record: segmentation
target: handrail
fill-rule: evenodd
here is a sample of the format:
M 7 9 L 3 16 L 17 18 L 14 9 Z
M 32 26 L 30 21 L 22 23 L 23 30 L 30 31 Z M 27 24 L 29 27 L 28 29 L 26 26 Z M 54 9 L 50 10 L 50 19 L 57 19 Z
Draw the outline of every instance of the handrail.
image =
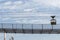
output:
M 6 31 L 8 33 L 60 33 L 60 25 L 56 25 L 44 24 L 13 24 L 5 23 L 7 24 L 3 23 L 0 23 L 0 32 Z

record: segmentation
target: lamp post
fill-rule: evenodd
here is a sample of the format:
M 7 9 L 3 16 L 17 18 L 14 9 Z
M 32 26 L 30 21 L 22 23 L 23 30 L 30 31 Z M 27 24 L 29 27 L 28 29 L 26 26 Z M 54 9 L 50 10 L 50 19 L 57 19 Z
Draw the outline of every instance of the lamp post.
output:
M 56 21 L 55 16 L 51 16 L 52 19 L 51 20 L 52 30 L 53 32 L 53 25 L 56 25 Z

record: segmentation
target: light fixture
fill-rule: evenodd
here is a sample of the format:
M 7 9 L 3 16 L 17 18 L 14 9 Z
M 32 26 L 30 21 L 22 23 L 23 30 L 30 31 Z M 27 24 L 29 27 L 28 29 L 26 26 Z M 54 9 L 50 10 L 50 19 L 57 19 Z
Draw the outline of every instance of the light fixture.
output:
M 55 18 L 54 20 L 55 16 L 51 16 L 52 20 L 51 18 L 51 25 L 56 25 L 56 20 Z

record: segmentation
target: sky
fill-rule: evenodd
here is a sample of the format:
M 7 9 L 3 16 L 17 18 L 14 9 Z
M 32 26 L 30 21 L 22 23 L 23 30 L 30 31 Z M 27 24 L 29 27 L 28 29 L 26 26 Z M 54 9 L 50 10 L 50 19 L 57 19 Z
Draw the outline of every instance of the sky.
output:
M 55 17 L 57 21 L 57 24 L 59 24 L 60 22 L 59 23 L 60 18 L 59 20 L 60 12 L 60 0 L 0 0 L 0 17 L 1 15 L 0 19 L 0 23 L 24 23 L 29 24 L 27 23 L 32 24 L 50 24 L 51 17 L 49 16 L 55 15 L 53 16 L 57 16 Z
M 20 23 L 33 24 L 50 24 L 51 17 L 49 16 L 53 15 L 57 16 L 55 17 L 57 21 L 57 24 L 59 24 L 60 22 L 59 23 L 60 19 L 59 16 L 60 18 L 60 0 L 0 0 L 0 23 Z M 24 40 L 41 40 L 39 39 L 44 40 L 59 40 L 60 36 L 59 37 L 60 34 L 17 34 L 13 36 L 15 37 L 13 38 L 17 38 L 14 40 L 21 40 L 19 39 Z M 3 40 L 3 33 L 0 34 L 1 35 L 0 38 L 0 40 Z M 7 37 L 7 40 L 8 40 L 9 37 Z M 7 35 L 9 35 L 8 33 Z M 10 35 L 11 35 L 11 34 L 10 33 Z M 21 37 L 21 38 L 20 39 L 20 37 Z M 53 38 L 52 39 L 52 37 L 53 37 Z

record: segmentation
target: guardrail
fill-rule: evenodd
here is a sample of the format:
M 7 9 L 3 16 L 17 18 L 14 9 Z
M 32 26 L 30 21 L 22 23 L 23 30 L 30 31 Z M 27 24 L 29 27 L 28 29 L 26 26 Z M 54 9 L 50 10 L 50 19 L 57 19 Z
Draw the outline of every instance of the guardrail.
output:
M 3 32 L 10 33 L 60 33 L 60 25 L 59 24 L 55 25 L 45 24 L 17 24 L 5 23 L 0 23 L 0 33 L 5 33 Z

